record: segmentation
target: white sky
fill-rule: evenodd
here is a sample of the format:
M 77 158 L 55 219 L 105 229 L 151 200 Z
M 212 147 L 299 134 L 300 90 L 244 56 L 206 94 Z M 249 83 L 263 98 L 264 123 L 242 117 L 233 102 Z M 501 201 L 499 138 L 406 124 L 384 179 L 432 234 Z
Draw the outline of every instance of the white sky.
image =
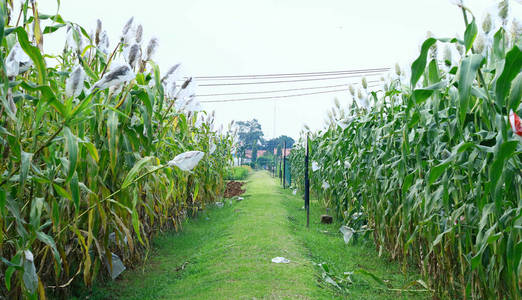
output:
M 159 38 L 160 46 L 156 55 L 156 60 L 164 71 L 176 62 L 181 62 L 190 75 L 231 75 L 330 71 L 364 68 L 393 67 L 397 61 L 405 68 L 418 54 L 418 49 L 428 30 L 438 37 L 454 36 L 458 32 L 462 37 L 464 28 L 460 10 L 447 0 L 366 0 L 362 1 L 342 0 L 189 0 L 185 1 L 149 0 L 91 0 L 87 1 L 61 0 L 60 14 L 66 19 L 80 24 L 88 30 L 94 28 L 96 19 L 100 18 L 109 34 L 112 50 L 125 22 L 132 16 L 143 25 L 145 41 L 152 36 Z M 351 101 L 347 92 L 336 93 L 275 100 L 276 109 L 274 130 L 274 100 L 203 104 L 205 111 L 215 110 L 218 124 L 255 118 L 260 120 L 266 138 L 286 134 L 296 138 L 305 123 L 315 130 L 323 126 L 327 110 L 333 106 L 333 100 L 336 96 L 343 104 Z M 346 80 L 320 81 L 308 83 L 234 87 L 199 87 L 198 94 L 286 89 L 290 88 L 339 84 L 350 82 Z M 480 21 L 487 9 L 491 10 L 497 1 L 487 0 L 468 0 L 464 3 L 473 10 Z M 56 0 L 39 0 L 40 13 L 51 13 L 56 11 Z M 59 52 L 64 42 L 54 37 L 44 42 L 49 51 Z M 511 0 L 511 14 L 518 17 L 522 16 L 522 5 Z M 251 97 L 257 95 L 246 95 L 239 98 Z

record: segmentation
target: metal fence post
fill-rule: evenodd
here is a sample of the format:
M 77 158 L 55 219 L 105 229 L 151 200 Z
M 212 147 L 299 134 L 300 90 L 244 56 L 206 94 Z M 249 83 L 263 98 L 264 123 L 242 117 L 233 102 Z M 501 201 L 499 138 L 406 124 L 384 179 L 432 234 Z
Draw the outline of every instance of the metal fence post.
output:
M 284 141 L 283 156 L 283 189 L 285 189 L 286 181 L 286 141 Z
M 307 220 L 306 223 L 307 229 L 309 226 L 309 146 L 308 142 L 309 138 L 307 133 L 306 140 L 305 160 L 304 181 L 304 190 L 305 188 L 304 195 L 305 204 L 306 216 Z

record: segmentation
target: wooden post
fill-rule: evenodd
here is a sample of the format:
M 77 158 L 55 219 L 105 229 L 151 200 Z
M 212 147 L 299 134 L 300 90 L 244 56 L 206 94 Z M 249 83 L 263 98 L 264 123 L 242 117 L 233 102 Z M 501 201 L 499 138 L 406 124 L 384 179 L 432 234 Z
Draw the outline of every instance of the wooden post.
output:
M 305 204 L 306 216 L 307 220 L 306 223 L 307 229 L 309 226 L 309 147 L 308 142 L 309 138 L 307 133 L 306 140 L 305 160 L 304 181 L 304 196 Z

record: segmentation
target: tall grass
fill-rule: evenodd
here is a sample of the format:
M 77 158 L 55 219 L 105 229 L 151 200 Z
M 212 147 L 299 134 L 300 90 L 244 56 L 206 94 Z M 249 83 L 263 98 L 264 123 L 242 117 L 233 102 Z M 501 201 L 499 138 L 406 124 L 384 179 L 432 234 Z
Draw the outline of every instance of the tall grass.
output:
M 0 5 L 0 101 L 0 282 L 0 294 L 9 298 L 44 298 L 48 293 L 63 294 L 74 281 L 82 281 L 89 287 L 96 279 L 110 277 L 115 256 L 129 266 L 147 257 L 151 237 L 159 230 L 173 228 L 179 230 L 182 218 L 220 197 L 224 188 L 223 175 L 230 161 L 231 137 L 213 132 L 213 115 L 199 111 L 197 100 L 190 97 L 193 84 L 190 79 L 181 85 L 177 67 L 162 73 L 152 59 L 158 43 L 154 38 L 146 47 L 142 41 L 142 28 L 131 21 L 125 26 L 121 39 L 109 50 L 108 39 L 100 21 L 92 35 L 79 25 L 64 21 L 61 16 L 40 14 L 36 1 L 25 1 L 21 9 L 16 11 L 12 1 L 2 1 Z M 193 150 L 204 151 L 205 156 L 194 170 L 186 172 L 168 163 L 178 154 Z M 67 34 L 67 45 L 59 55 L 43 54 L 42 45 L 47 35 L 54 32 Z M 56 66 L 50 67 L 45 64 L 55 60 Z
M 521 113 L 522 61 L 520 30 L 511 35 L 506 29 L 506 15 L 500 17 L 502 25 L 494 34 L 486 23 L 481 34 L 474 16 L 460 4 L 467 25 L 463 39 L 427 38 L 422 45 L 420 54 L 411 66 L 411 75 L 407 79 L 400 70 L 380 91 L 353 93 L 356 103 L 346 110 L 339 104 L 330 115 L 330 121 L 327 128 L 311 135 L 311 159 L 321 167 L 311 174 L 311 189 L 351 225 L 356 213 L 362 213 L 367 221 L 358 223 L 360 227 L 367 222 L 380 253 L 386 251 L 405 265 L 412 263 L 417 265 L 435 293 L 435 298 L 452 299 L 520 299 L 522 287 L 522 208 L 521 145 L 519 137 L 510 129 L 509 110 Z M 301 148 L 293 151 L 290 158 L 296 184 L 302 188 L 303 157 L 304 151 L 301 140 Z M 437 54 L 437 47 L 448 47 L 442 59 Z M 459 49 L 459 61 L 453 61 Z
M 225 179 L 230 180 L 245 180 L 252 171 L 252 168 L 249 166 L 242 165 L 244 166 L 237 166 L 229 168 L 226 173 L 225 178 Z

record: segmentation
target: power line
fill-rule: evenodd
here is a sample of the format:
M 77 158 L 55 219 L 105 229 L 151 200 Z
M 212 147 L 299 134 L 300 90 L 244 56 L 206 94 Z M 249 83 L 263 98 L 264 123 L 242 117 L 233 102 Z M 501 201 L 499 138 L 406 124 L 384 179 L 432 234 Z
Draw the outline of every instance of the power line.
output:
M 200 81 L 222 81 L 227 80 L 229 81 L 242 80 L 261 79 L 259 80 L 274 79 L 295 78 L 318 77 L 334 76 L 343 75 L 367 74 L 378 73 L 382 73 L 390 70 L 382 67 L 381 69 L 372 69 L 356 71 L 345 71 L 325 73 L 324 72 L 310 73 L 304 73 L 306 74 L 298 73 L 289 73 L 280 75 L 278 74 L 252 75 L 221 76 L 209 77 L 201 77 L 195 76 L 194 78 Z
M 390 70 L 390 68 L 375 68 L 371 69 L 359 69 L 349 70 L 331 71 L 313 72 L 291 73 L 262 74 L 238 75 L 226 75 L 204 76 L 194 76 L 194 78 L 199 79 L 204 79 L 209 78 L 207 79 L 218 78 L 233 78 L 256 77 L 261 77 L 284 76 L 297 76 L 330 75 L 334 75 L 340 73 L 358 73 L 381 72 L 385 72 Z
M 298 82 L 317 81 L 330 80 L 343 79 L 348 78 L 363 77 L 360 75 L 351 75 L 347 76 L 332 77 L 324 78 L 302 79 L 289 80 L 273 81 L 250 82 L 230 83 L 220 83 L 202 84 L 198 84 L 198 87 L 209 86 L 234 86 L 243 85 L 266 84 L 289 83 Z M 382 73 L 378 73 L 374 74 L 370 74 L 366 76 L 372 76 L 377 76 L 381 74 Z
M 285 95 L 274 96 L 262 97 L 240 98 L 241 99 L 223 99 L 217 100 L 199 101 L 202 103 L 216 103 L 229 102 L 250 101 L 256 100 L 273 99 L 288 98 L 293 97 L 304 96 L 320 94 L 337 92 L 348 91 L 348 89 L 335 89 L 337 90 L 332 90 L 316 92 L 306 93 L 295 94 Z M 381 85 L 375 85 L 367 87 L 370 88 L 375 87 Z
M 343 84 L 323 86 L 297 88 L 277 90 L 261 91 L 236 92 L 228 93 L 224 93 L 204 94 L 196 95 L 196 97 L 202 97 L 221 96 L 244 95 L 254 94 L 258 94 L 275 93 L 291 91 L 306 90 L 322 89 L 329 88 L 343 87 L 355 84 L 361 84 L 358 82 L 354 83 Z M 379 80 L 370 80 L 372 81 L 368 81 L 368 83 L 373 83 L 382 82 Z

